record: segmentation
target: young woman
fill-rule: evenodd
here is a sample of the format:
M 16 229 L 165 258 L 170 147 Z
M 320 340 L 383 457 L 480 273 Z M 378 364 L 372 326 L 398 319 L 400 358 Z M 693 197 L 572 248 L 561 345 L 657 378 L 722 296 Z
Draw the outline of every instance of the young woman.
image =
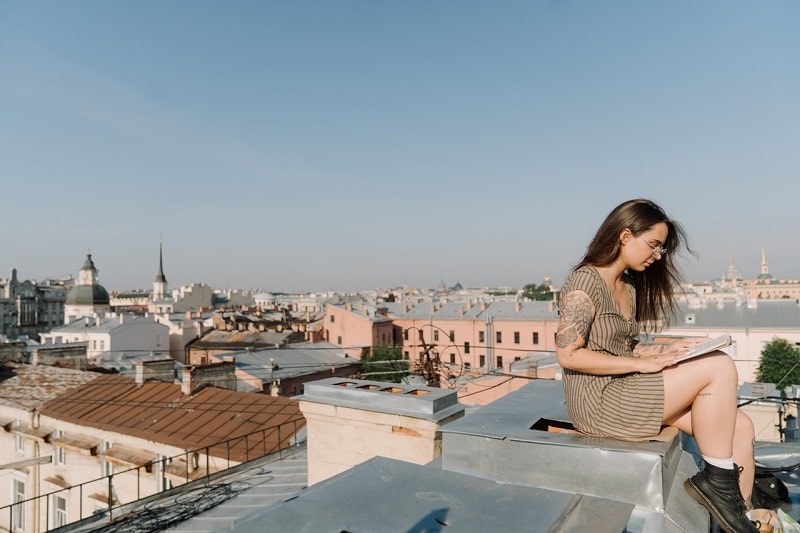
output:
M 686 489 L 693 498 L 706 507 L 723 528 L 730 532 L 759 532 L 745 514 L 754 480 L 753 427 L 750 418 L 736 407 L 738 376 L 733 359 L 720 351 L 676 364 L 675 359 L 700 339 L 650 344 L 638 341 L 638 335 L 667 324 L 676 306 L 672 291 L 680 282 L 680 276 L 672 257 L 681 246 L 688 249 L 685 233 L 678 223 L 670 219 L 659 206 L 649 200 L 637 199 L 622 203 L 609 214 L 590 243 L 583 258 L 567 279 L 561 293 L 559 325 L 556 338 L 558 360 L 564 371 L 563 379 L 568 411 L 576 428 L 586 434 L 625 439 L 639 439 L 657 435 L 663 426 L 673 426 L 695 438 L 705 464 L 704 469 L 685 482 Z

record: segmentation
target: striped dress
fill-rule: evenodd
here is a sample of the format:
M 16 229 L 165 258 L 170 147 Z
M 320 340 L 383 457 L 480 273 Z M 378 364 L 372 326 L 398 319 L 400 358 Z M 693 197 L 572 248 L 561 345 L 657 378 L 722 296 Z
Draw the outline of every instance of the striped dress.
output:
M 563 382 L 568 412 L 576 429 L 581 432 L 593 435 L 626 439 L 641 439 L 656 435 L 660 432 L 663 415 L 664 399 L 663 375 L 659 373 L 636 373 L 608 376 L 590 374 L 572 370 L 563 369 Z M 562 298 L 571 291 L 580 290 L 586 293 L 594 303 L 596 315 L 590 329 L 586 346 L 590 350 L 625 357 L 632 357 L 632 341 L 639 332 L 638 324 L 635 319 L 635 307 L 630 321 L 623 317 L 609 290 L 597 270 L 590 266 L 583 266 L 570 275 L 562 290 Z M 635 304 L 634 287 L 628 278 L 633 307 Z

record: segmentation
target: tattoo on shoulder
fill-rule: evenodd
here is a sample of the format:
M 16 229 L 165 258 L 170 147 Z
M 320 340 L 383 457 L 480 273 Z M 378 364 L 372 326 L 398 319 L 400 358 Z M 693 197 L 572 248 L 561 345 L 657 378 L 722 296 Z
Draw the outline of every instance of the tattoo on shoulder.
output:
M 562 301 L 559 327 L 556 336 L 556 346 L 564 348 L 574 344 L 580 339 L 586 339 L 593 319 L 593 305 L 588 295 L 581 291 L 574 291 L 564 296 Z

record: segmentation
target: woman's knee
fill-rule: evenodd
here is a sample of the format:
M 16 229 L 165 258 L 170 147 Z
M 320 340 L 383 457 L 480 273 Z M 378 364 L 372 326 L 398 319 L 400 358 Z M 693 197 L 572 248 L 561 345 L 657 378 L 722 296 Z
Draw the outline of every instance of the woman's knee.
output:
M 704 367 L 705 372 L 714 379 L 720 379 L 728 382 L 732 382 L 738 384 L 738 372 L 735 363 L 731 357 L 724 353 L 711 355 L 703 359 Z

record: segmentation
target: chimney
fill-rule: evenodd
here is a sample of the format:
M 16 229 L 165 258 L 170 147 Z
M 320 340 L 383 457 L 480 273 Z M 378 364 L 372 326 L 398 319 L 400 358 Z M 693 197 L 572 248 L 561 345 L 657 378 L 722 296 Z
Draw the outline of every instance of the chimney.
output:
M 322 481 L 376 456 L 382 456 L 422 465 L 430 462 L 441 455 L 441 436 L 439 427 L 465 415 L 465 406 L 458 403 L 456 390 L 380 382 L 339 378 L 328 378 L 306 384 L 299 406 L 307 422 L 308 440 L 308 485 Z
M 154 381 L 172 383 L 175 381 L 175 360 L 171 359 L 158 360 L 136 361 L 135 366 L 136 373 L 135 378 L 136 385 L 141 385 L 145 383 Z
M 515 312 L 519 314 L 522 308 L 522 304 L 519 302 L 518 301 L 515 305 Z
M 189 395 L 195 392 L 205 385 L 212 385 L 217 387 L 235 391 L 236 389 L 235 362 L 231 360 L 205 365 L 199 365 L 182 368 L 181 390 L 183 394 Z

